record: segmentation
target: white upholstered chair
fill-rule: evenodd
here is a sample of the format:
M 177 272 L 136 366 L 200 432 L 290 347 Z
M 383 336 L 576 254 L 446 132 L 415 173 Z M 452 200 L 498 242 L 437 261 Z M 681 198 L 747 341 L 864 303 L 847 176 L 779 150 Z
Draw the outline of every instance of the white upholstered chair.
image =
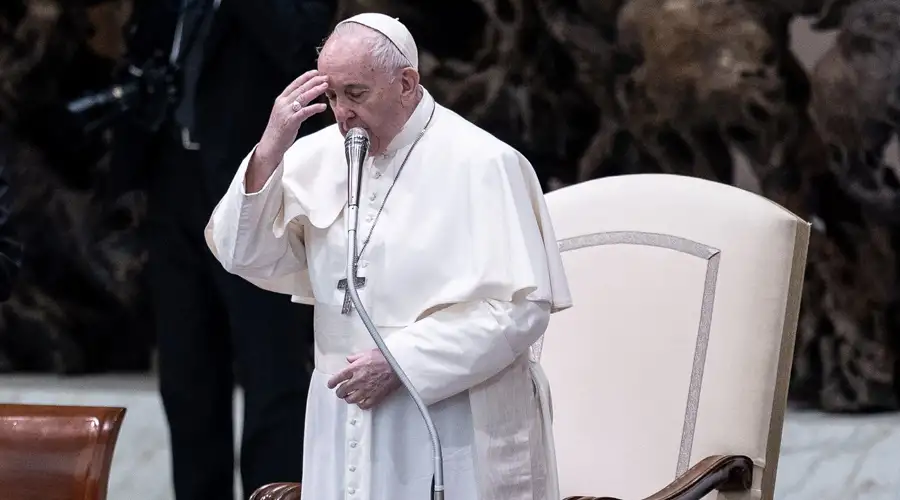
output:
M 641 174 L 608 178 L 577 184 L 546 195 L 574 299 L 574 307 L 554 315 L 541 346 L 541 362 L 551 385 L 558 470 L 562 496 L 606 495 L 627 500 L 696 500 L 710 495 L 708 500 L 772 499 L 810 226 L 773 202 L 737 188 L 689 177 Z M 300 485 L 275 483 L 259 489 L 252 500 L 299 500 Z
M 541 347 L 541 361 L 552 390 L 555 441 L 562 497 L 601 495 L 630 500 L 645 499 L 771 500 L 773 494 L 810 226 L 783 208 L 759 196 L 734 187 L 689 177 L 645 174 L 605 178 L 570 186 L 546 195 L 573 295 L 575 307 L 554 315 Z

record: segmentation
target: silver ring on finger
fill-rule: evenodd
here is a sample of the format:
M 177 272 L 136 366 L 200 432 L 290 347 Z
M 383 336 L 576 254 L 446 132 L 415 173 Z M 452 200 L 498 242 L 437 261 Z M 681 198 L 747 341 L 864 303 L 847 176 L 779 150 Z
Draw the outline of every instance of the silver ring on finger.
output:
M 303 106 L 299 101 L 295 100 L 294 100 L 291 105 L 291 110 L 295 113 L 300 111 L 303 107 Z

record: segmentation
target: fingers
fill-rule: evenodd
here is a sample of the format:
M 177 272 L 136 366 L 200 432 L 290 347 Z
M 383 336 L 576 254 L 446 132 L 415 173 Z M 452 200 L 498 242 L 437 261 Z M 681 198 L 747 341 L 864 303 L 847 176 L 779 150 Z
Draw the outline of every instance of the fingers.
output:
M 323 94 L 328 88 L 328 82 L 326 77 L 316 77 L 300 87 L 294 90 L 288 97 L 288 102 L 299 101 L 302 105 L 306 105 Z
M 346 399 L 348 395 L 349 395 L 355 392 L 358 393 L 358 384 L 353 381 L 349 381 L 339 385 L 335 392 L 336 396 L 341 399 Z
M 301 86 L 306 83 L 313 78 L 319 75 L 319 72 L 316 70 L 311 70 L 306 72 L 301 75 L 288 85 L 285 89 L 280 95 L 280 97 L 286 97 L 290 95 Z
M 351 355 L 346 358 L 348 362 L 349 363 L 353 363 L 363 357 L 364 354 L 360 353 L 359 354 L 355 354 Z
M 385 399 L 387 395 L 390 391 L 386 391 L 381 389 L 372 394 L 371 394 L 361 400 L 357 405 L 360 409 L 365 410 L 370 410 L 374 408 L 380 404 Z
M 333 389 L 343 382 L 350 380 L 352 377 L 355 367 L 351 365 L 345 368 L 331 377 L 327 382 L 327 386 L 329 389 Z
M 370 410 L 374 408 L 380 404 L 385 398 L 386 394 L 382 391 L 377 391 L 377 393 L 368 396 L 358 403 L 358 407 L 363 410 Z
M 359 379 L 352 379 L 349 381 L 345 382 L 338 386 L 335 393 L 338 398 L 345 400 L 346 403 L 351 404 L 356 404 L 365 399 L 364 393 L 366 393 Z
M 292 117 L 292 120 L 296 122 L 301 122 L 316 114 L 320 113 L 326 110 L 327 106 L 323 103 L 318 103 L 307 106 L 302 107 L 299 111 L 295 112 Z
M 356 390 L 349 393 L 350 394 L 346 397 L 343 398 L 347 404 L 358 404 L 365 400 L 364 391 L 360 390 Z

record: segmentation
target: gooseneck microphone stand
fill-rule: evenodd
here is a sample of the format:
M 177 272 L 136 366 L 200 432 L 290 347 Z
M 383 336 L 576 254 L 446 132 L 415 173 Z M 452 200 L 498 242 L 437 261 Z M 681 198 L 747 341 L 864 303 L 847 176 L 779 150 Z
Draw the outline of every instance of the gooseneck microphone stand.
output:
M 345 137 L 345 154 L 348 167 L 348 220 L 346 278 L 348 291 L 352 304 L 376 345 L 413 399 L 424 420 L 431 439 L 434 459 L 434 481 L 432 493 L 432 500 L 444 500 L 443 458 L 439 437 L 427 407 L 414 387 L 385 344 L 365 309 L 358 295 L 356 279 L 357 253 L 358 204 L 361 190 L 363 165 L 368 155 L 370 140 L 367 132 L 361 128 L 352 128 Z

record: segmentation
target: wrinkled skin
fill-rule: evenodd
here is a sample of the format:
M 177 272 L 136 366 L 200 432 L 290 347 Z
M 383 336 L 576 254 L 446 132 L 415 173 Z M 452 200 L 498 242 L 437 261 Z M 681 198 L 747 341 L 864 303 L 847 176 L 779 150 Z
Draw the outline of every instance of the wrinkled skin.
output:
M 344 400 L 349 404 L 356 404 L 360 409 L 367 410 L 377 407 L 381 403 L 392 393 L 401 386 L 401 382 L 390 366 L 382 353 L 377 348 L 347 357 L 348 366 L 330 378 L 326 384 L 329 389 L 336 389 L 335 393 L 337 397 Z
M 328 89 L 325 94 L 341 133 L 345 135 L 351 128 L 360 127 L 368 132 L 371 141 L 370 154 L 380 154 L 387 148 L 394 136 L 399 133 L 418 102 L 419 76 L 414 68 L 399 68 L 391 71 L 377 67 L 369 54 L 376 34 L 368 28 L 352 24 L 350 30 L 332 36 L 326 43 L 319 57 L 318 66 L 320 74 L 328 78 Z

